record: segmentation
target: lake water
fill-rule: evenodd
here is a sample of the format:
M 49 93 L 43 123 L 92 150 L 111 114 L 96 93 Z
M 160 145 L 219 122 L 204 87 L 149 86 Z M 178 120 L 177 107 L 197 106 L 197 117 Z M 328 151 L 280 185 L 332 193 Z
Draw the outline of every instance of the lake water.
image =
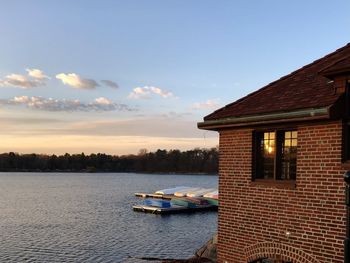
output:
M 113 174 L 20 173 L 0 173 L 0 262 L 123 262 L 127 257 L 187 258 L 193 255 L 194 251 L 205 243 L 217 231 L 217 212 L 199 212 L 191 214 L 179 214 L 163 216 L 150 214 L 139 213 L 132 211 L 132 205 L 142 203 L 141 199 L 134 197 L 134 192 L 149 192 L 178 185 L 209 187 L 217 187 L 217 176 L 191 175 Z

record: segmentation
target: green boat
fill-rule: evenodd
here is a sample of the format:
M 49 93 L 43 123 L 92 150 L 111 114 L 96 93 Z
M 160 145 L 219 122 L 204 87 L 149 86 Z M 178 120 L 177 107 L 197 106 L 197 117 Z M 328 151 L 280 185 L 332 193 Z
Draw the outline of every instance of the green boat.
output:
M 200 198 L 185 197 L 183 198 L 173 198 L 171 199 L 171 203 L 174 205 L 182 206 L 190 208 L 196 208 L 210 205 L 208 201 L 206 199 Z
M 210 205 L 218 206 L 218 199 L 216 199 L 204 197 L 205 201 L 206 199 Z
M 181 206 L 189 208 L 195 208 L 197 207 L 197 203 L 196 205 L 195 203 L 188 200 L 184 198 L 172 198 L 171 200 L 171 204 L 174 205 Z

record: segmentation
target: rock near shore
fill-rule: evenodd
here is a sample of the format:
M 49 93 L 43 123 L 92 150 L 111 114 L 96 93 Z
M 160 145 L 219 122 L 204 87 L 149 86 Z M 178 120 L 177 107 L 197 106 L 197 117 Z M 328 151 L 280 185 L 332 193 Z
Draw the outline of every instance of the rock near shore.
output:
M 202 247 L 198 250 L 197 250 L 195 254 L 195 258 L 204 259 L 202 260 L 208 259 L 210 263 L 211 262 L 217 262 L 217 234 L 215 234 L 212 239 L 211 239 Z M 202 262 L 204 262 L 203 260 Z

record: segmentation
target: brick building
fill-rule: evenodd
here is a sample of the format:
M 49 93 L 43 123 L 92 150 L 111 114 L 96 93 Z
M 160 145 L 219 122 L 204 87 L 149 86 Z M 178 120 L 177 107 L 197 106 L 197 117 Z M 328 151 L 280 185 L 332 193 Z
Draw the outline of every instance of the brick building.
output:
M 218 228 L 218 261 L 234 263 L 281 262 L 306 263 L 343 262 L 346 215 L 343 174 L 350 166 L 350 131 L 349 127 L 350 105 L 350 44 L 332 53 L 220 109 L 205 117 L 203 122 L 198 123 L 198 128 L 218 131 L 220 135 L 219 189 L 220 197 Z

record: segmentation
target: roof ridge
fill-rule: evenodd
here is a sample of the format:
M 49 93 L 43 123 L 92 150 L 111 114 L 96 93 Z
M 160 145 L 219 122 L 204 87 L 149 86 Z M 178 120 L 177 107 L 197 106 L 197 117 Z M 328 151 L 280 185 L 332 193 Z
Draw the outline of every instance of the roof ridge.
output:
M 273 85 L 277 82 L 287 79 L 293 76 L 299 72 L 316 64 L 322 60 L 330 57 L 333 56 L 347 48 L 350 47 L 350 42 L 344 46 L 340 48 L 339 48 L 332 52 L 302 67 L 274 81 L 267 84 L 261 88 L 255 91 L 250 93 L 243 97 L 233 102 L 228 104 L 221 108 L 206 116 L 205 118 L 209 117 L 214 114 L 225 109 L 226 108 L 234 104 L 239 104 L 249 97 L 252 97 L 260 93 Z

